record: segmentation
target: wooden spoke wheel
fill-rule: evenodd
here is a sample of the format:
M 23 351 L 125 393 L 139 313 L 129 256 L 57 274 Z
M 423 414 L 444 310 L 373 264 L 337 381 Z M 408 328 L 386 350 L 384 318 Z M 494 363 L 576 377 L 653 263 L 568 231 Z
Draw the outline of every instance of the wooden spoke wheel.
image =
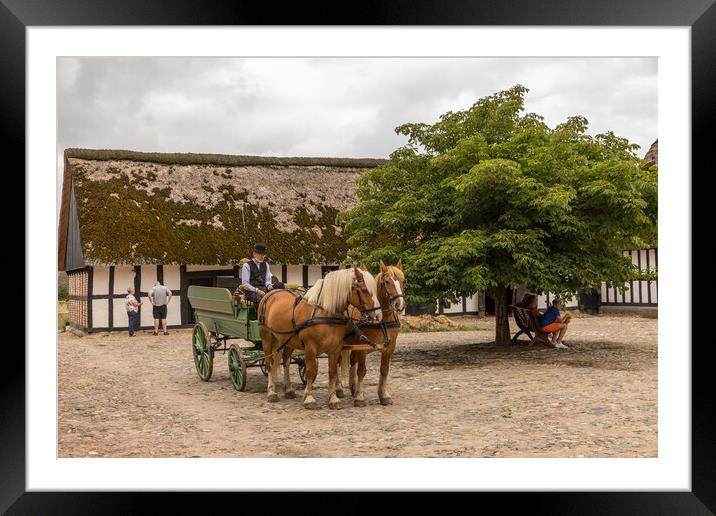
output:
M 214 351 L 211 345 L 210 334 L 206 327 L 201 321 L 194 325 L 192 336 L 192 348 L 195 366 L 198 375 L 202 380 L 207 381 L 211 378 L 213 370 Z
M 307 383 L 306 368 L 306 361 L 305 356 L 302 356 L 298 358 L 296 360 L 298 366 L 299 377 L 304 385 L 308 384 Z M 314 370 L 317 374 L 318 366 L 318 362 L 317 357 L 314 361 Z
M 241 352 L 241 348 L 235 343 L 230 346 L 228 356 L 229 374 L 234 388 L 239 391 L 244 391 L 246 386 L 247 372 L 247 368 Z

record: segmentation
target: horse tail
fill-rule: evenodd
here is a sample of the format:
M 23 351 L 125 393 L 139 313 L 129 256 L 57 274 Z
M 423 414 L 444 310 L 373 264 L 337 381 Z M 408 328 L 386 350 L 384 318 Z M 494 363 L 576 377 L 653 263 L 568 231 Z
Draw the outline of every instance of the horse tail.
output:
M 350 350 L 342 350 L 341 353 L 340 370 L 340 374 L 342 381 L 347 382 L 349 378 L 350 362 Z

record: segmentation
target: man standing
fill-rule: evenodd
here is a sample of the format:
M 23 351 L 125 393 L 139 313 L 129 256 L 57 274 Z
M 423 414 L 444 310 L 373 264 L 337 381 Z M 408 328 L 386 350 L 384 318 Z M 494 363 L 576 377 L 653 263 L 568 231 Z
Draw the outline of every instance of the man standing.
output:
M 242 268 L 241 278 L 242 286 L 246 299 L 258 304 L 261 298 L 269 291 L 275 288 L 283 290 L 284 286 L 282 282 L 272 283 L 272 276 L 268 264 L 265 260 L 266 252 L 266 246 L 262 244 L 255 244 L 252 254 L 252 259 L 245 263 Z
M 164 335 L 168 335 L 167 324 L 167 304 L 171 301 L 172 295 L 171 290 L 164 286 L 157 280 L 148 294 L 150 301 L 153 305 L 154 331 L 153 335 L 158 335 L 160 319 L 162 323 Z

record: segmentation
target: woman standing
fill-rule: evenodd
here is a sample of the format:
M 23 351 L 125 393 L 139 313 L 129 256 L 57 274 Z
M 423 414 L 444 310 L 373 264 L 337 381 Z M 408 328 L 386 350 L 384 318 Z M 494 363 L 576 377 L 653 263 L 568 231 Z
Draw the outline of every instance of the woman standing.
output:
M 135 336 L 135 332 L 139 325 L 139 308 L 142 304 L 142 302 L 138 302 L 134 295 L 135 289 L 130 286 L 127 290 L 128 294 L 126 297 L 126 307 L 128 318 L 128 326 L 129 336 L 131 337 Z

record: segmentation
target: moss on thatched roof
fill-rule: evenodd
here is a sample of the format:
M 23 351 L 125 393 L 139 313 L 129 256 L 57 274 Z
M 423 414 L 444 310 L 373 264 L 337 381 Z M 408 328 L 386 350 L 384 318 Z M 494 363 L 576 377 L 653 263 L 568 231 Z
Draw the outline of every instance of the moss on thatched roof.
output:
M 142 263 L 187 264 L 231 264 L 246 256 L 255 242 L 265 242 L 269 249 L 269 259 L 275 263 L 337 263 L 344 259 L 347 249 L 341 227 L 336 224 L 336 214 L 355 204 L 355 180 L 365 170 L 381 164 L 386 160 L 329 158 L 287 158 L 194 154 L 163 154 L 100 150 L 68 149 L 65 153 L 65 181 L 74 185 L 83 253 L 86 263 L 133 264 Z M 60 255 L 61 266 L 63 261 L 61 244 Z M 60 238 L 63 231 L 61 218 Z

